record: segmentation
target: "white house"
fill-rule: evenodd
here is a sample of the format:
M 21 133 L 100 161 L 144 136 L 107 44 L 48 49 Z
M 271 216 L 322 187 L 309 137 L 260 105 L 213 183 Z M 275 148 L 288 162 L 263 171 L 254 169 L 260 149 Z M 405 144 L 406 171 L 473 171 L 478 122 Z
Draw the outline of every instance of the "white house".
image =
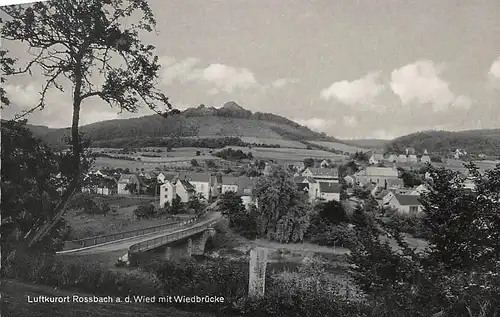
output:
M 420 159 L 420 162 L 423 163 L 430 163 L 431 161 L 429 155 L 424 154 Z
M 378 164 L 384 160 L 384 158 L 382 154 L 377 153 L 373 153 L 369 159 L 369 164 L 374 165 Z
M 196 193 L 202 195 L 205 199 L 209 199 L 212 195 L 213 188 L 212 187 L 214 184 L 214 177 L 209 173 L 188 173 L 184 179 L 194 186 Z
M 223 194 L 230 191 L 237 192 L 238 192 L 238 181 L 237 177 L 231 176 L 222 176 L 222 181 L 220 185 L 220 193 Z
M 350 185 L 354 185 L 356 181 L 356 180 L 353 176 L 349 175 L 348 175 L 344 177 L 344 182 L 345 180 L 346 184 Z
M 396 162 L 397 160 L 397 156 L 393 154 L 391 154 L 387 157 L 386 161 L 392 163 Z
M 320 167 L 323 168 L 327 168 L 331 165 L 330 164 L 327 160 L 323 160 L 320 164 Z
M 164 206 L 166 202 L 172 203 L 172 201 L 176 196 L 180 196 L 181 202 L 188 202 L 192 195 L 194 195 L 196 192 L 193 185 L 191 185 L 188 181 L 184 180 L 175 180 L 172 182 L 168 181 L 160 186 L 160 207 Z
M 333 169 L 327 168 L 316 168 L 308 167 L 310 168 L 306 168 L 302 174 L 302 176 L 307 177 L 311 177 L 316 180 L 319 181 L 325 182 L 338 183 L 339 181 L 338 170 L 337 168 Z
M 419 200 L 419 195 L 408 195 L 394 194 L 394 195 L 387 205 L 395 209 L 400 213 L 404 215 L 409 215 L 413 216 L 417 215 L 422 212 L 423 208 Z
M 136 184 L 136 189 L 139 190 L 140 183 L 138 178 L 137 175 L 133 174 L 122 174 L 119 179 L 118 182 L 117 189 L 117 193 L 121 195 L 130 195 L 131 193 L 128 189 L 124 189 L 129 185 L 132 184 Z
M 408 163 L 417 163 L 418 161 L 418 159 L 416 155 L 412 154 L 410 154 L 407 159 Z
M 337 183 L 319 182 L 319 198 L 326 199 L 324 200 L 330 201 L 334 200 L 340 202 L 340 196 L 341 188 L 340 184 Z
M 366 168 L 360 171 L 355 174 L 356 181 L 359 185 L 363 186 L 366 184 L 372 183 L 380 185 L 385 186 L 386 181 L 391 180 L 389 181 L 394 181 L 399 178 L 399 173 L 395 167 L 385 167 L 367 166 Z
M 406 155 L 402 154 L 400 154 L 397 158 L 397 162 L 402 163 L 407 163 L 408 161 L 408 157 Z

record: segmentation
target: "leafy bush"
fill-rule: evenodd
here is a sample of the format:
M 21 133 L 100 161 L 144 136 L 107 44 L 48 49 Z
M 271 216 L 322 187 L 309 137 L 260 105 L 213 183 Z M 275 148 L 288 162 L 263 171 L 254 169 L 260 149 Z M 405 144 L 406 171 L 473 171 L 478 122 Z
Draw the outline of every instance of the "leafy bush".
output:
M 150 219 L 156 217 L 157 214 L 155 208 L 152 204 L 148 204 L 144 205 L 141 205 L 137 207 L 134 211 L 134 215 L 135 215 L 137 219 Z

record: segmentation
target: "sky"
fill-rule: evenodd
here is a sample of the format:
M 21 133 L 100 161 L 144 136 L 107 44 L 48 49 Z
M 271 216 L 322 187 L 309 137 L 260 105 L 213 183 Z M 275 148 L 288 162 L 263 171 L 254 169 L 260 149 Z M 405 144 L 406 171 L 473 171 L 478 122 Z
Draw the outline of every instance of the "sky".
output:
M 422 130 L 459 130 L 489 128 L 500 128 L 500 0 L 346 0 L 288 1 L 268 0 L 150 0 L 150 4 L 158 22 L 156 32 L 142 36 L 143 41 L 154 45 L 163 67 L 158 85 L 176 107 L 181 109 L 202 104 L 219 107 L 230 100 L 251 111 L 269 112 L 287 117 L 320 132 L 342 139 L 369 138 L 389 139 Z M 35 74 L 10 78 L 4 87 L 14 105 L 2 111 L 2 118 L 8 119 L 21 110 L 36 105 L 44 79 Z M 47 108 L 28 116 L 29 123 L 57 127 L 68 127 L 71 123 L 71 89 L 62 94 L 53 90 L 47 95 Z M 151 114 L 147 109 L 134 114 L 122 114 L 98 99 L 90 99 L 82 107 L 81 125 L 109 119 L 134 117 Z M 21 60 L 28 58 L 26 47 L 3 40 L 1 46 Z

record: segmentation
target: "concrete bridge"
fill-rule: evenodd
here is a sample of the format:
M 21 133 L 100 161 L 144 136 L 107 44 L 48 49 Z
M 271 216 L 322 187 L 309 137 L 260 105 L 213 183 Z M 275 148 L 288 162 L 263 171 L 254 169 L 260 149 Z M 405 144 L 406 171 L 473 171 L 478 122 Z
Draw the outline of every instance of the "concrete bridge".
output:
M 223 216 L 218 212 L 213 212 L 217 203 L 214 203 L 206 208 L 206 212 L 201 218 L 192 218 L 182 221 L 149 228 L 99 237 L 93 237 L 76 241 L 71 241 L 67 243 L 66 250 L 57 252 L 58 255 L 93 257 L 102 259 L 109 255 L 110 259 L 106 259 L 107 262 L 115 262 L 119 256 L 118 262 L 122 264 L 135 265 L 147 256 L 163 248 L 164 258 L 170 259 L 189 256 L 193 254 L 199 254 L 204 251 L 205 244 L 209 238 L 216 232 L 213 227 Z M 148 253 L 145 257 L 144 253 Z
M 131 266 L 136 266 L 142 262 L 147 262 L 153 258 L 169 260 L 177 260 L 185 258 L 189 258 L 193 255 L 203 255 L 205 251 L 205 247 L 209 239 L 214 236 L 216 232 L 214 226 L 219 220 L 214 220 L 197 224 L 188 228 L 184 228 L 157 238 L 150 239 L 133 245 L 130 247 L 127 253 L 120 261 Z

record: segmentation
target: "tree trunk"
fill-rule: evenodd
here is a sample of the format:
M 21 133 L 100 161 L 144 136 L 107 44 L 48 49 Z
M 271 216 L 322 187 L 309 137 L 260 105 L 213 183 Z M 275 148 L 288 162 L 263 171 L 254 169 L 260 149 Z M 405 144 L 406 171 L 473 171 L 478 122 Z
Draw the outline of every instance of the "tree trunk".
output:
M 81 154 L 82 152 L 79 134 L 79 117 L 82 101 L 81 97 L 82 79 L 81 67 L 78 65 L 75 70 L 75 85 L 73 95 L 73 112 L 71 134 L 71 140 L 74 169 L 74 175 L 67 189 L 61 198 L 61 200 L 54 211 L 54 217 L 50 220 L 44 223 L 38 232 L 35 233 L 28 246 L 31 247 L 43 238 L 61 219 L 66 209 L 68 203 L 75 193 L 80 184 L 81 172 Z

